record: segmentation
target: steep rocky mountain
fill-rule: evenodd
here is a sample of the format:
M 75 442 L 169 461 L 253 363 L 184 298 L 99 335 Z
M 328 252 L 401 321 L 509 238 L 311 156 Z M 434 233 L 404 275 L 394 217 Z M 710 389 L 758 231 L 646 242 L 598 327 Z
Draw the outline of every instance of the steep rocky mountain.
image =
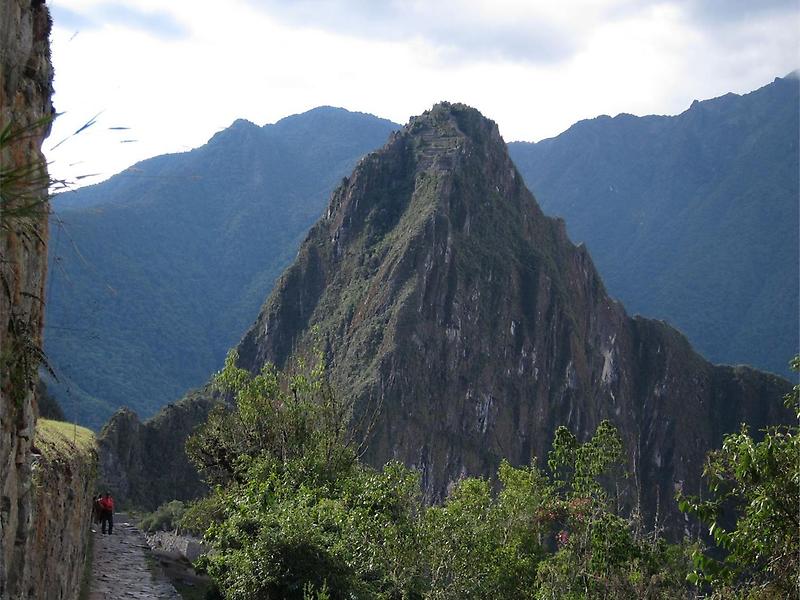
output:
M 163 503 L 175 499 L 186 500 L 196 498 L 206 492 L 206 486 L 199 480 L 196 470 L 189 462 L 184 451 L 185 440 L 199 424 L 205 421 L 216 399 L 211 389 L 191 392 L 178 402 L 166 406 L 150 419 L 142 422 L 134 412 L 126 408 L 119 409 L 103 428 L 98 437 L 99 472 L 98 488 L 108 489 L 127 506 L 135 506 L 153 510 Z
M 509 152 L 546 213 L 564 218 L 571 239 L 586 244 L 611 294 L 622 301 L 630 312 L 665 319 L 680 329 L 700 352 L 714 361 L 736 364 L 744 363 L 788 376 L 787 363 L 799 348 L 799 299 L 798 188 L 800 91 L 797 72 L 745 95 L 730 94 L 694 104 L 680 116 L 605 116 L 579 122 L 557 137 L 536 143 L 510 143 Z
M 280 366 L 320 343 L 327 355 L 332 382 L 339 393 L 354 398 L 357 412 L 381 407 L 366 457 L 375 464 L 394 458 L 419 469 L 427 499 L 442 499 L 450 483 L 466 474 L 492 474 L 503 457 L 519 465 L 545 456 L 555 427 L 564 424 L 586 437 L 602 419 L 611 419 L 622 431 L 634 474 L 630 495 L 639 494 L 650 523 L 660 505 L 660 519 L 674 530 L 683 525 L 670 502 L 677 485 L 695 493 L 705 453 L 743 421 L 756 427 L 785 418 L 779 402 L 789 383 L 746 367 L 714 366 L 693 351 L 685 337 L 662 321 L 628 316 L 622 305 L 609 297 L 585 247 L 571 244 L 562 220 L 545 217 L 513 164 L 495 124 L 467 106 L 443 103 L 413 120 L 384 147 L 364 158 L 336 191 L 323 218 L 311 229 L 293 265 L 282 274 L 259 316 L 238 347 L 240 365 L 255 372 L 268 360 Z
M 52 238 L 49 254 L 51 276 L 47 291 L 48 313 L 45 335 L 46 351 L 60 381 L 47 381 L 69 418 L 98 429 L 117 407 L 127 405 L 146 417 L 193 387 L 200 385 L 222 364 L 222 358 L 253 319 L 276 278 L 291 260 L 311 224 L 320 216 L 332 189 L 363 154 L 381 145 L 398 125 L 372 116 L 324 106 L 261 128 L 242 119 L 213 137 L 206 145 L 186 153 L 162 156 L 147 160 L 100 184 L 60 195 L 53 201 Z

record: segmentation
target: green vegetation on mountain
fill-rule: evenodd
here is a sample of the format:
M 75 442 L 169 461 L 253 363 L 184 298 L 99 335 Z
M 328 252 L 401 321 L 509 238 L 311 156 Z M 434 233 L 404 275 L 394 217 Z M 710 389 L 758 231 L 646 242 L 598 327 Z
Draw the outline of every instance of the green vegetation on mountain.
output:
M 45 347 L 61 383 L 48 382 L 68 416 L 97 429 L 119 406 L 126 405 L 147 416 L 202 382 L 222 365 L 225 354 L 251 322 L 280 272 L 291 260 L 308 228 L 319 216 L 332 189 L 363 154 L 383 143 L 396 125 L 368 115 L 331 108 L 320 108 L 262 127 L 240 120 L 214 136 L 206 145 L 186 153 L 156 157 L 136 165 L 98 185 L 59 195 L 53 203 Z
M 732 94 L 694 104 L 680 116 L 605 116 L 579 122 L 557 137 L 536 143 L 509 143 L 510 154 L 546 213 L 564 218 L 573 241 L 586 243 L 610 293 L 623 302 L 630 312 L 666 320 L 684 332 L 697 350 L 715 363 L 747 364 L 787 376 L 786 362 L 799 348 L 800 251 L 798 241 L 800 105 L 796 73 L 743 96 Z
M 394 459 L 419 472 L 425 501 L 443 501 L 454 482 L 471 475 L 494 477 L 504 459 L 517 468 L 547 456 L 554 431 L 564 424 L 583 442 L 605 419 L 615 424 L 623 441 L 632 475 L 620 488 L 621 504 L 639 507 L 641 521 L 678 539 L 685 527 L 684 516 L 670 500 L 677 486 L 695 494 L 702 484 L 697 464 L 744 421 L 756 429 L 790 418 L 777 399 L 788 391 L 788 381 L 744 367 L 715 367 L 695 352 L 685 337 L 665 323 L 627 315 L 622 305 L 609 297 L 585 247 L 571 244 L 562 221 L 545 217 L 511 161 L 496 125 L 468 106 L 442 103 L 409 123 L 383 147 L 365 157 L 333 193 L 328 209 L 309 233 L 293 265 L 282 274 L 257 320 L 239 344 L 237 366 L 258 376 L 269 362 L 281 369 L 323 350 L 332 384 L 353 407 L 356 420 L 378 408 L 363 458 L 377 469 Z M 130 499 L 153 508 L 175 497 L 184 501 L 204 489 L 186 460 L 182 442 L 196 424 L 205 421 L 214 403 L 207 389 L 162 411 L 156 419 L 142 424 L 128 411 L 118 412 L 100 437 L 102 476 Z M 271 431 L 272 423 L 243 427 L 229 421 L 222 411 L 213 417 L 227 448 L 236 448 L 236 456 L 249 456 L 254 431 Z M 198 446 L 216 454 L 218 448 L 212 439 Z M 165 463 L 173 477 L 164 477 Z

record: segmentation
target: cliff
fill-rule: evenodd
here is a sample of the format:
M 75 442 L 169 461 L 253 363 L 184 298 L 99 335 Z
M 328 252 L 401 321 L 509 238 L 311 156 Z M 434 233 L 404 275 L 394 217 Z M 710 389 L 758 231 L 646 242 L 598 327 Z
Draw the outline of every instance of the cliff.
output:
M 748 368 L 715 367 L 694 352 L 683 335 L 662 322 L 627 315 L 622 305 L 609 297 L 585 247 L 571 244 L 562 221 L 545 217 L 510 158 L 495 124 L 467 106 L 443 103 L 413 120 L 382 149 L 365 157 L 334 193 L 327 214 L 312 228 L 294 263 L 280 279 L 256 321 L 239 346 L 240 365 L 255 372 L 268 360 L 280 366 L 321 340 L 327 355 L 332 382 L 340 394 L 355 398 L 357 412 L 381 407 L 366 456 L 374 465 L 395 458 L 420 470 L 427 499 L 442 499 L 450 483 L 465 475 L 491 475 L 503 456 L 518 465 L 545 457 L 555 427 L 564 424 L 585 438 L 603 418 L 613 420 L 624 437 L 633 474 L 628 502 L 641 502 L 647 521 L 679 530 L 683 522 L 672 501 L 676 486 L 696 493 L 705 453 L 720 444 L 722 435 L 745 421 L 756 428 L 786 418 L 779 402 L 789 383 Z
M 185 440 L 196 426 L 204 422 L 215 401 L 211 391 L 191 393 L 180 401 L 162 408 L 153 418 L 142 422 L 134 412 L 126 408 L 121 409 L 114 414 L 98 435 L 99 466 L 98 481 L 101 488 L 110 490 L 121 506 L 132 506 L 153 510 L 163 503 L 173 499 L 186 500 L 198 497 L 208 489 L 199 481 L 196 470 L 189 462 L 184 451 Z
M 51 116 L 52 70 L 49 51 L 50 18 L 46 7 L 40 0 L 10 0 L 0 3 L 0 281 L 0 465 L 0 598 L 20 597 L 24 579 L 19 576 L 34 549 L 30 544 L 33 527 L 34 498 L 31 489 L 31 450 L 36 414 L 34 395 L 36 372 L 41 356 L 44 287 L 46 264 L 48 175 L 41 145 L 49 130 Z

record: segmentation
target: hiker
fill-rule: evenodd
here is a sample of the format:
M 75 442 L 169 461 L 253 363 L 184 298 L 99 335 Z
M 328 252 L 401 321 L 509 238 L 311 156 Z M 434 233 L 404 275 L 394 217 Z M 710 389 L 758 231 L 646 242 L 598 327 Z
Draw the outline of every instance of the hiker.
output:
M 114 502 L 109 492 L 106 492 L 100 502 L 101 510 L 101 525 L 102 533 L 106 534 L 106 523 L 108 523 L 108 535 L 112 534 L 113 530 L 113 522 Z
M 103 510 L 101 502 L 102 502 L 102 495 L 98 494 L 96 498 L 93 499 L 92 516 L 92 522 L 95 524 L 100 524 Z

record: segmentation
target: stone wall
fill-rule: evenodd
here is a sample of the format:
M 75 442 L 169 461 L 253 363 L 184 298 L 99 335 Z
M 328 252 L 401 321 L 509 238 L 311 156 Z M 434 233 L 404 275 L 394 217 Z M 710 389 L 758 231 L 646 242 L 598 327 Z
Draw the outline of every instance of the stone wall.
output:
M 32 500 L 31 521 L 26 540 L 25 561 L 10 578 L 10 588 L 16 588 L 13 598 L 74 600 L 78 598 L 86 555 L 96 474 L 97 456 L 93 434 L 88 430 L 65 423 L 40 420 L 37 425 L 33 453 L 31 496 Z

